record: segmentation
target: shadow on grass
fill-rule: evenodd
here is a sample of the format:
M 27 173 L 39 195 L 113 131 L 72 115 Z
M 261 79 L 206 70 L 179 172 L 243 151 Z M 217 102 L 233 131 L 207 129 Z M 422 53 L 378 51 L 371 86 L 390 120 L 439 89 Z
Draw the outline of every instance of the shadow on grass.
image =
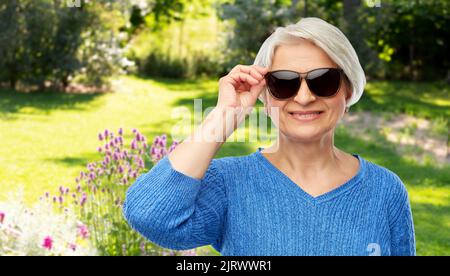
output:
M 42 91 L 27 93 L 19 92 L 7 89 L 0 89 L 0 116 L 8 118 L 9 116 L 21 113 L 23 108 L 32 108 L 32 112 L 41 113 L 45 114 L 57 109 L 70 110 L 83 110 L 90 107 L 88 104 L 106 94 L 102 93 L 79 94 L 49 91 Z M 27 113 L 31 113 L 28 110 Z
M 155 77 L 139 76 L 135 76 L 142 80 L 155 82 L 155 84 L 163 87 L 168 90 L 175 91 L 200 91 L 204 92 L 212 87 L 211 85 L 218 87 L 218 77 L 217 80 L 209 78 L 187 79 L 177 79 L 171 78 Z
M 386 111 L 398 113 L 404 113 L 430 119 L 441 117 L 450 117 L 450 91 L 449 86 L 442 83 L 418 83 L 394 81 L 380 81 L 378 82 L 371 82 L 366 89 L 360 101 L 350 109 L 361 111 L 373 111 L 375 112 Z M 432 103 L 440 100 L 441 104 Z
M 85 154 L 84 157 L 72 157 L 56 158 L 46 159 L 45 161 L 54 163 L 61 164 L 68 167 L 81 166 L 85 166 L 89 163 L 98 159 L 100 159 L 100 155 L 94 152 L 89 154 Z

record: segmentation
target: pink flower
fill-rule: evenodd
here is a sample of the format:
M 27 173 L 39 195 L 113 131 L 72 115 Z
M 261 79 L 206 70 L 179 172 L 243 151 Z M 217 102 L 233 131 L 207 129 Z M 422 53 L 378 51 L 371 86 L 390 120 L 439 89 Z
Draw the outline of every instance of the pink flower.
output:
M 71 243 L 68 245 L 69 249 L 73 250 L 71 251 L 76 251 L 77 246 L 75 245 L 77 244 Z
M 89 238 L 90 235 L 89 230 L 87 226 L 83 224 L 79 224 L 78 227 L 78 235 L 84 239 Z
M 50 236 L 46 236 L 43 240 L 42 247 L 44 247 L 46 249 L 51 250 L 53 246 L 53 240 Z
M 3 223 L 5 217 L 5 213 L 4 212 L 0 212 L 0 223 Z

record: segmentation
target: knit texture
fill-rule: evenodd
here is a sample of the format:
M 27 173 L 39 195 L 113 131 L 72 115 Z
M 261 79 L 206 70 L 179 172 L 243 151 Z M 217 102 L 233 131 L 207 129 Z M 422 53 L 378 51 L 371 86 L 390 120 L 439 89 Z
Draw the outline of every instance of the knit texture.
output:
M 179 250 L 189 249 L 210 244 L 223 255 L 416 255 L 413 221 L 407 192 L 404 185 L 398 176 L 391 171 L 366 160 L 357 154 L 353 154 L 360 164 L 358 173 L 347 182 L 335 189 L 317 197 L 310 196 L 260 153 L 261 147 L 255 152 L 246 156 L 217 158 L 212 160 L 202 180 L 196 179 L 175 170 L 167 156 L 161 160 L 148 172 L 138 177 L 135 183 L 128 189 L 123 211 L 125 218 L 134 229 L 151 241 L 163 247 Z

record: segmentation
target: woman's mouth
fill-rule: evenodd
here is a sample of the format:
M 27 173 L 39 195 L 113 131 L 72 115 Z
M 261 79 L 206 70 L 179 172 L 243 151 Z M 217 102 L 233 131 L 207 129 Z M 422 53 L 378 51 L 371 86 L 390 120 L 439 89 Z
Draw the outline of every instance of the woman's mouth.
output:
M 324 111 L 295 111 L 293 112 L 288 112 L 289 114 L 289 116 L 298 121 L 305 122 L 313 121 L 314 120 L 319 118 L 323 112 Z

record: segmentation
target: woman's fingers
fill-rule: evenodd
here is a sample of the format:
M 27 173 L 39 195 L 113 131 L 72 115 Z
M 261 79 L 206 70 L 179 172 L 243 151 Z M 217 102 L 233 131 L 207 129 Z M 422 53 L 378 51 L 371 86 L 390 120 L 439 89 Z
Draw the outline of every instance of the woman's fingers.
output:
M 232 80 L 233 85 L 237 88 L 241 85 L 246 83 L 252 86 L 259 84 L 261 80 L 259 80 L 253 77 L 250 74 L 246 73 L 231 73 L 227 76 L 229 76 L 230 80 Z
M 265 74 L 269 71 L 268 70 L 266 67 L 264 67 L 256 65 L 246 66 L 248 65 L 237 65 L 229 72 L 232 73 L 236 73 L 241 72 L 249 74 L 253 77 L 259 80 L 263 79 Z

